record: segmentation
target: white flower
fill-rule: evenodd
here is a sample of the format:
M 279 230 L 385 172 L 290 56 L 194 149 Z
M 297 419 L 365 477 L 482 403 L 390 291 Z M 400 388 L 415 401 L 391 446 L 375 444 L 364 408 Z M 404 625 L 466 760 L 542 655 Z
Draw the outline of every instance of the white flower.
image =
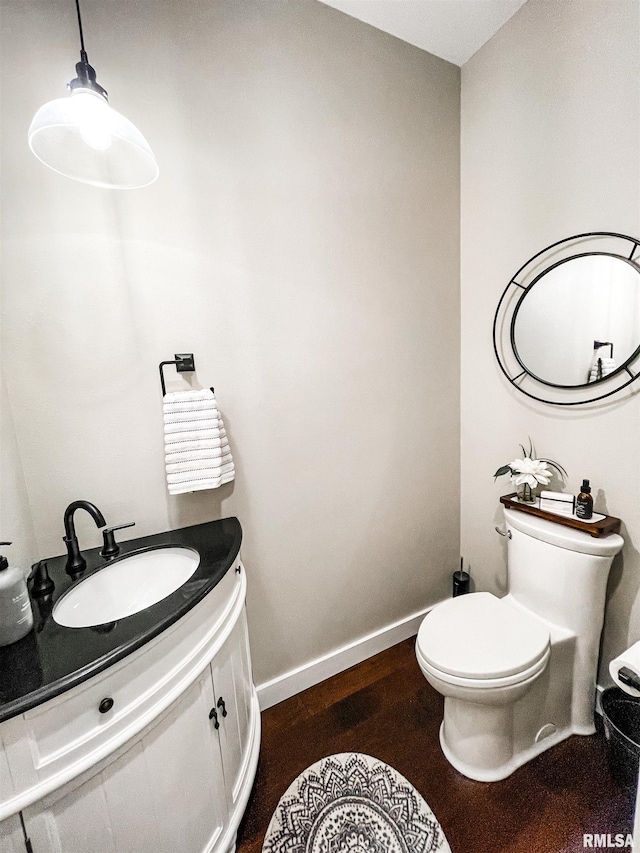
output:
M 536 459 L 526 457 L 523 459 L 516 459 L 509 465 L 513 472 L 510 479 L 512 483 L 518 486 L 526 483 L 534 489 L 538 484 L 547 485 L 550 481 L 553 474 L 549 469 L 547 463 Z

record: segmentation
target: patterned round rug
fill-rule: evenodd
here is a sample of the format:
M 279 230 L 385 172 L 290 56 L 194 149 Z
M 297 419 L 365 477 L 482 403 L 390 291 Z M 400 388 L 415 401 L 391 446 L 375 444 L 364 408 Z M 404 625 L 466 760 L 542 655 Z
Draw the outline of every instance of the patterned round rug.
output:
M 297 777 L 281 798 L 270 822 L 262 849 L 264 853 L 436 853 L 451 853 L 450 847 L 436 818 L 424 799 L 408 781 L 387 764 L 362 753 L 342 753 L 325 758 L 314 764 Z

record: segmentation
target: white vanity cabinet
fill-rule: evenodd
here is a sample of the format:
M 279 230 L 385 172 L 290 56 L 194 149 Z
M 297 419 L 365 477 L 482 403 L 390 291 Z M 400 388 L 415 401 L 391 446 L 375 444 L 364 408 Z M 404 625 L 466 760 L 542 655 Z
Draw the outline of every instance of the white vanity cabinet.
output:
M 0 823 L 0 850 L 4 853 L 24 853 L 28 849 L 25 841 L 25 837 L 20 820 L 20 815 L 14 815 Z
M 246 685 L 252 685 L 252 680 L 246 615 L 244 609 L 220 652 L 212 661 L 210 666 L 219 727 L 217 731 L 219 735 L 228 809 L 235 810 L 242 798 L 245 779 L 249 770 L 248 766 L 251 759 L 250 745 L 252 740 L 253 710 L 255 691 L 246 689 Z M 260 715 L 257 709 L 254 714 Z
M 246 587 L 243 568 L 238 560 L 221 581 L 199 604 L 155 639 L 115 665 L 59 697 L 0 725 L 10 748 L 5 751 L 14 780 L 13 811 L 0 825 L 0 852 L 7 853 L 143 853 L 225 853 L 235 850 L 235 835 L 251 789 L 256 770 L 260 736 L 259 708 L 252 680 L 244 600 Z

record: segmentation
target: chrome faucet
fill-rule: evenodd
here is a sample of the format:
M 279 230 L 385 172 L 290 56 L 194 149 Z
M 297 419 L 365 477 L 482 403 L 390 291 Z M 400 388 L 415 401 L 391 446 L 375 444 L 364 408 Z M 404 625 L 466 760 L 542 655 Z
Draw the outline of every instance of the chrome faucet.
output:
M 74 519 L 74 514 L 77 509 L 83 509 L 91 515 L 99 529 L 107 525 L 101 511 L 93 504 L 84 500 L 79 500 L 71 503 L 65 510 L 64 519 L 65 536 L 63 538 L 67 548 L 68 556 L 65 568 L 67 573 L 74 579 L 78 578 L 84 571 L 86 567 L 86 562 L 81 554 L 75 530 Z

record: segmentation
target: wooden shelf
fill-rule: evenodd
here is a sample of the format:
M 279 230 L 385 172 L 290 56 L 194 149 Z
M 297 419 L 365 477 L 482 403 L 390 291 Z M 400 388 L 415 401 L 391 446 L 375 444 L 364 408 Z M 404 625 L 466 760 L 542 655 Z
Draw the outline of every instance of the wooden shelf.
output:
M 540 509 L 536 504 L 526 504 L 518 501 L 516 492 L 500 497 L 500 501 L 506 508 L 523 512 L 565 526 L 584 531 L 594 537 L 602 537 L 612 533 L 618 533 L 621 525 L 621 519 L 607 515 L 596 521 L 590 520 L 584 521 L 571 516 L 566 516 Z

